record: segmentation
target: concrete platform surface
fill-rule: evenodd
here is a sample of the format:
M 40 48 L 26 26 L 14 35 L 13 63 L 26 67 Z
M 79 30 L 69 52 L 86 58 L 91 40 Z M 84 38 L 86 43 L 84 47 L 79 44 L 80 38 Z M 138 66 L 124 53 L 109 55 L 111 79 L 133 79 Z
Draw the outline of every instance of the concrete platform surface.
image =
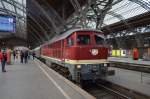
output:
M 115 70 L 115 75 L 113 76 L 109 76 L 106 78 L 107 80 L 116 84 L 124 87 L 135 91 L 146 95 L 149 96 L 150 96 L 150 74 L 148 73 L 143 73 L 135 71 L 128 70 L 116 68 L 115 67 L 111 67 L 108 69 Z
M 58 74 L 54 71 L 50 69 L 42 63 L 37 60 L 35 61 L 29 61 L 29 63 L 27 64 L 22 64 L 18 62 L 14 62 L 14 65 L 8 65 L 6 68 L 7 72 L 5 73 L 0 72 L 0 99 L 95 99 L 94 97 L 90 95 L 86 92 L 80 88 L 64 78 Z

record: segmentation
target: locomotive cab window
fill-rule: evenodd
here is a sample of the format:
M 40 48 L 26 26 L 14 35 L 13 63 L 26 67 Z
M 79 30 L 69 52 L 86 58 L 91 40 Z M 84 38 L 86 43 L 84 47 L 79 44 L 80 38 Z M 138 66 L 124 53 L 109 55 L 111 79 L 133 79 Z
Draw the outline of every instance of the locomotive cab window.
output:
M 104 43 L 104 37 L 103 37 L 99 35 L 95 35 L 95 41 L 97 45 L 103 45 Z
M 90 44 L 90 35 L 78 35 L 77 39 L 77 43 L 80 45 L 86 45 Z

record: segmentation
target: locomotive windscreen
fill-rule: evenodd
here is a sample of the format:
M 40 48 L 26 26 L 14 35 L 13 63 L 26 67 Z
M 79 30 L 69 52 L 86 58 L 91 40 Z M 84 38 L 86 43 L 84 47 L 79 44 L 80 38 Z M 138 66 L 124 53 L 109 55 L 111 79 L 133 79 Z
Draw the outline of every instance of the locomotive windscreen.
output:
M 86 45 L 90 44 L 90 35 L 78 35 L 77 40 L 78 44 L 81 45 Z
M 96 35 L 95 36 L 95 41 L 97 45 L 101 45 L 104 44 L 104 38 L 102 36 Z

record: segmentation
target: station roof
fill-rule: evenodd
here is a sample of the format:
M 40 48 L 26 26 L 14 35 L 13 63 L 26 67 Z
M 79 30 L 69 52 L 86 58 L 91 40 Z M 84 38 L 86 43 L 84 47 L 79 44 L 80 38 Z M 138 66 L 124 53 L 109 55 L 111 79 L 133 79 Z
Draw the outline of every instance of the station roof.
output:
M 149 11 L 149 9 L 147 8 L 142 7 L 141 5 L 135 2 L 133 2 L 133 0 L 123 0 L 117 4 L 113 6 L 112 7 L 108 13 L 107 14 L 105 18 L 104 17 L 104 22 L 103 26 L 109 25 L 120 21 L 123 20 L 128 19 L 135 16 L 145 13 Z M 142 1 L 148 4 L 149 3 L 150 3 L 148 0 L 141 0 L 142 3 Z M 134 0 L 135 1 L 137 0 Z
M 0 13 L 3 14 L 14 15 L 16 16 L 17 24 L 16 30 L 17 30 L 15 34 L 0 35 L 1 38 L 16 37 L 27 40 L 27 43 L 29 43 L 34 47 L 39 45 L 49 40 L 57 34 L 68 29 L 68 28 L 79 27 L 83 27 L 97 29 L 103 29 L 108 32 L 106 28 L 110 27 L 109 28 L 109 32 L 111 31 L 115 32 L 114 31 L 121 27 L 115 28 L 113 26 L 121 24 L 123 28 L 123 26 L 129 24 L 129 20 L 127 19 L 134 20 L 131 18 L 135 18 L 135 21 L 137 21 L 135 17 L 138 16 L 140 17 L 141 14 L 149 13 L 150 11 L 150 1 L 148 0 L 1 0 L 0 5 Z M 102 20 L 98 23 L 103 23 L 101 25 L 97 26 L 98 22 L 97 23 L 98 16 L 105 17 L 99 19 Z M 87 24 L 83 26 L 83 23 Z M 148 24 L 150 23 L 145 23 Z

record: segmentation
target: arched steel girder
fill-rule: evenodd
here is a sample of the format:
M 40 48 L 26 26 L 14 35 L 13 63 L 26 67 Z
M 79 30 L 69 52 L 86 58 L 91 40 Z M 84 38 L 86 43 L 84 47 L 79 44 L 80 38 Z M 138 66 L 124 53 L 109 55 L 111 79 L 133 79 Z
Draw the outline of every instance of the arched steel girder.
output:
M 80 2 L 79 4 L 78 0 L 69 0 L 72 5 L 74 8 L 76 13 L 80 13 L 81 9 Z
M 40 36 L 42 35 L 38 34 L 39 33 L 31 24 L 27 24 L 29 25 L 29 27 L 33 30 L 29 32 L 33 32 L 32 31 L 38 36 L 35 37 L 40 38 L 38 39 L 42 42 L 45 42 L 44 38 Z M 29 33 L 28 35 L 30 35 Z
M 31 34 L 34 39 L 36 43 L 37 41 L 39 45 L 42 44 L 42 43 L 38 37 L 33 33 L 31 33 Z M 31 40 L 31 42 L 32 42 L 32 41 Z
M 48 14 L 45 10 L 45 9 L 40 6 L 35 0 L 31 0 L 31 2 L 33 2 L 36 6 L 45 16 L 51 23 L 52 27 L 56 33 L 60 33 L 60 31 L 57 27 L 55 23 L 54 24 L 53 20 Z
M 46 32 L 46 31 L 41 25 L 38 21 L 39 20 L 35 20 L 34 17 L 33 18 L 31 14 L 28 14 L 30 17 L 36 24 L 43 32 L 46 39 L 47 40 L 49 40 L 49 36 Z
M 144 1 L 145 0 L 129 0 L 129 1 L 137 3 L 139 5 L 145 9 L 145 10 L 150 11 L 150 0 L 149 3 Z
M 68 27 L 66 25 L 66 21 L 57 13 L 55 9 L 50 6 L 46 1 L 43 1 L 43 3 L 47 6 L 49 10 L 53 15 L 56 19 L 57 17 L 57 19 L 60 23 L 61 25 L 62 23 L 63 28 L 67 29 Z
M 103 23 L 105 17 L 107 13 L 111 8 L 113 4 L 113 0 L 104 1 L 106 0 L 103 1 L 99 1 L 102 3 L 98 4 L 91 5 L 92 10 L 93 10 L 96 15 L 96 29 L 99 27 L 101 27 Z M 103 8 L 98 7 L 100 6 Z

